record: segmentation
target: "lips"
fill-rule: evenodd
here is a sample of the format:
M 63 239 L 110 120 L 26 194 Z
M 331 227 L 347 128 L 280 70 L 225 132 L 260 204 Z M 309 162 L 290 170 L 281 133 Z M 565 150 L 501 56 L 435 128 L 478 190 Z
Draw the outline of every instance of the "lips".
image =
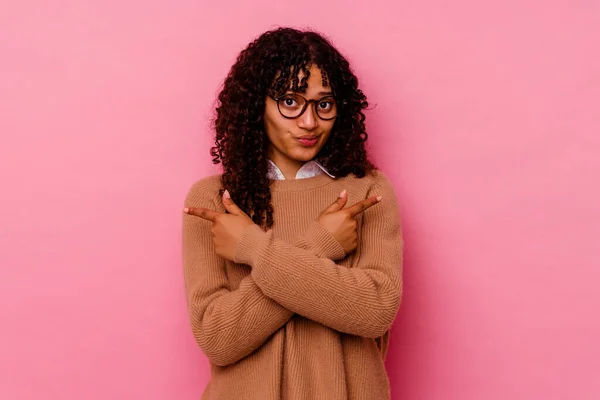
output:
M 318 136 L 304 136 L 302 137 L 296 138 L 296 139 L 302 146 L 306 147 L 310 147 L 315 146 L 318 141 Z

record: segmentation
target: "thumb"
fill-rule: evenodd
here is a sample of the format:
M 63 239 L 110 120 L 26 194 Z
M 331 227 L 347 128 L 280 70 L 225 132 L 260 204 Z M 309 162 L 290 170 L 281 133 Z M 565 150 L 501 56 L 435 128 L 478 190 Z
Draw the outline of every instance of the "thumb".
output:
M 222 201 L 225 208 L 230 214 L 235 215 L 245 215 L 245 214 L 234 202 L 231 198 L 230 193 L 226 189 L 222 197 Z
M 336 201 L 331 204 L 331 205 L 324 210 L 324 213 L 328 213 L 338 211 L 344 208 L 348 200 L 347 191 L 344 189 L 340 194 Z

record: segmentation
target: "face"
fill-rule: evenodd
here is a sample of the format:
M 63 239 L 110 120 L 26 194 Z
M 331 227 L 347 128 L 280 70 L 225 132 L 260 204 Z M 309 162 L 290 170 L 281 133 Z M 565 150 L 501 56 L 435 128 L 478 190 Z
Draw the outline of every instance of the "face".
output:
M 266 133 L 270 141 L 270 147 L 269 151 L 271 160 L 281 169 L 284 174 L 296 171 L 306 162 L 314 159 L 329 137 L 334 124 L 335 120 L 323 120 L 317 114 L 315 107 L 326 110 L 327 104 L 310 103 L 302 115 L 294 119 L 285 118 L 280 112 L 276 101 L 267 96 L 264 117 Z M 310 75 L 307 81 L 308 87 L 306 92 L 300 94 L 308 100 L 318 100 L 328 95 L 332 95 L 331 86 L 324 87 L 322 83 L 322 77 L 320 69 L 314 66 L 309 69 Z M 301 72 L 299 78 L 304 77 Z M 294 93 L 289 90 L 289 94 Z M 290 105 L 295 104 L 290 101 Z M 321 114 L 325 115 L 321 110 Z

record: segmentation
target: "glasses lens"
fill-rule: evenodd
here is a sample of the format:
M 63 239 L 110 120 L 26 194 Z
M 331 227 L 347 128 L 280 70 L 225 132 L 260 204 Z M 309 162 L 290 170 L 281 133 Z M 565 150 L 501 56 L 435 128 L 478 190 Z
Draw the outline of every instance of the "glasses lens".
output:
M 289 118 L 294 118 L 300 115 L 304 108 L 306 102 L 304 98 L 298 95 L 292 94 L 288 94 L 278 100 L 279 109 L 282 115 Z
M 325 97 L 318 101 L 315 105 L 316 111 L 320 118 L 325 119 L 332 119 L 336 117 L 337 113 L 337 107 L 333 97 Z

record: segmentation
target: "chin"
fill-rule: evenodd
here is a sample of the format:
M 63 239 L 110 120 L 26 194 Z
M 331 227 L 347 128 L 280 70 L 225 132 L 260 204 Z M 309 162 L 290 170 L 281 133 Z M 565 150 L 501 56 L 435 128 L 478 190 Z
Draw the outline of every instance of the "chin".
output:
M 297 161 L 306 162 L 313 160 L 319 152 L 320 148 L 313 148 L 307 149 L 309 148 L 305 149 L 298 149 L 290 154 L 291 158 Z

